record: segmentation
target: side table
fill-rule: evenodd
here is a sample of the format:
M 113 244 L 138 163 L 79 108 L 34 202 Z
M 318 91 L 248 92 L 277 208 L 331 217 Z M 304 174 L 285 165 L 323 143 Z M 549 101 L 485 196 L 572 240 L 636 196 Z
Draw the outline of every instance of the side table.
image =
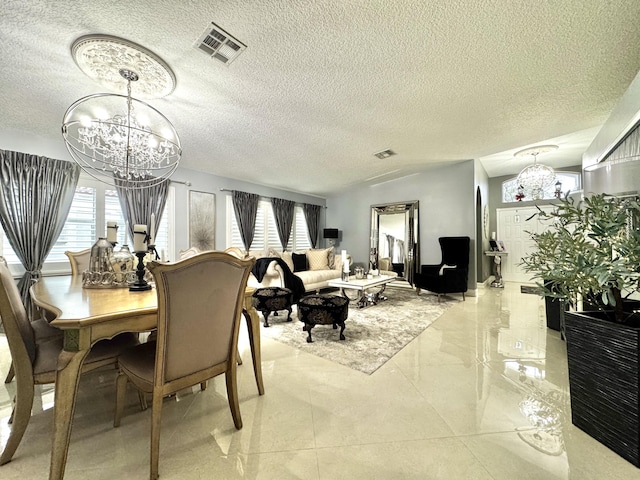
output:
M 508 252 L 502 251 L 484 251 L 486 256 L 494 258 L 494 279 L 490 286 L 496 288 L 504 288 L 504 285 L 501 272 L 502 257 L 508 255 Z
M 264 320 L 264 327 L 269 327 L 268 319 L 270 312 L 274 312 L 275 316 L 279 310 L 288 310 L 287 322 L 291 322 L 292 304 L 292 292 L 289 288 L 271 287 L 257 289 L 253 295 L 253 304 L 255 308 L 263 314 Z
M 312 343 L 311 331 L 315 325 L 332 325 L 335 330 L 339 324 L 341 328 L 339 338 L 345 340 L 344 332 L 345 328 L 345 321 L 348 316 L 349 299 L 343 296 L 329 295 L 319 295 L 315 294 L 306 296 L 299 300 L 298 305 L 298 319 L 304 323 L 303 331 L 308 331 L 307 343 Z

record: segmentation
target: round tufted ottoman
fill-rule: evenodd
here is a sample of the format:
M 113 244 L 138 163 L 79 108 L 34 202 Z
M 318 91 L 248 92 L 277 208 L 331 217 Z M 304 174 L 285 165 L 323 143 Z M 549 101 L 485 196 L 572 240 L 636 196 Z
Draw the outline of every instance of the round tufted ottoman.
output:
M 264 320 L 264 327 L 269 327 L 268 317 L 271 312 L 275 312 L 275 316 L 279 310 L 288 310 L 287 322 L 291 321 L 292 303 L 292 292 L 290 289 L 277 287 L 258 288 L 253 295 L 253 304 L 255 308 L 263 314 Z
M 343 333 L 345 329 L 345 321 L 348 316 L 348 308 L 349 300 L 343 296 L 325 295 L 308 295 L 299 300 L 297 309 L 299 320 L 305 323 L 303 330 L 308 332 L 307 342 L 312 343 L 311 330 L 316 325 L 327 325 L 332 324 L 334 329 L 337 329 L 337 325 L 341 325 L 340 336 L 340 340 L 345 340 Z

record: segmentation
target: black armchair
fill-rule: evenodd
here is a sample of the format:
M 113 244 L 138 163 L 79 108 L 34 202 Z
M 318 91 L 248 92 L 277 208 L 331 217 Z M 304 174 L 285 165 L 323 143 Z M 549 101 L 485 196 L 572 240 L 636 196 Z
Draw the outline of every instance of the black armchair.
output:
M 422 289 L 437 293 L 439 302 L 441 294 L 454 293 L 461 293 L 465 301 L 465 293 L 468 288 L 468 278 L 470 243 L 470 237 L 440 237 L 439 241 L 442 253 L 442 263 L 435 265 L 422 265 L 419 272 L 415 274 L 414 282 L 418 296 Z

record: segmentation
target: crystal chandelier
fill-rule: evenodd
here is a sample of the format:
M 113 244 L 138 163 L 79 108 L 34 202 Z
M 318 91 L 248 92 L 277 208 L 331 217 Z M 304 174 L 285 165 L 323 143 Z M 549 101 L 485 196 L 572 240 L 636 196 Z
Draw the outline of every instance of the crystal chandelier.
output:
M 529 148 L 519 151 L 514 154 L 515 157 L 533 156 L 533 164 L 526 167 L 520 172 L 517 178 L 517 184 L 519 187 L 519 195 L 521 186 L 523 198 L 527 197 L 533 200 L 537 200 L 543 198 L 544 191 L 556 182 L 556 175 L 553 169 L 549 166 L 537 163 L 537 156 L 558 149 L 557 145 L 542 145 Z
M 151 77 L 146 84 L 142 82 L 141 89 L 147 96 L 154 96 L 154 80 L 160 89 L 157 94 L 166 95 L 167 87 L 159 73 L 169 68 L 150 52 L 137 45 L 115 37 L 101 36 L 90 36 L 79 39 L 72 48 L 76 62 L 90 77 L 118 88 L 125 81 L 128 95 L 101 93 L 87 96 L 76 101 L 68 109 L 63 117 L 62 134 L 67 148 L 72 158 L 85 172 L 103 183 L 113 184 L 116 180 L 120 186 L 131 189 L 147 188 L 160 183 L 174 173 L 180 161 L 182 151 L 178 134 L 169 120 L 161 112 L 144 102 L 131 97 L 132 83 L 140 81 L 138 69 Z M 171 72 L 170 93 L 173 89 L 175 79 Z M 117 69 L 119 80 L 113 75 L 113 69 Z

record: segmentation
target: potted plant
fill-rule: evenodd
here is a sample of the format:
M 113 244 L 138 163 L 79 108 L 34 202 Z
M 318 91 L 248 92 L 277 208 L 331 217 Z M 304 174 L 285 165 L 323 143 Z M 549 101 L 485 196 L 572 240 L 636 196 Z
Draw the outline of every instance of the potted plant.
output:
M 640 268 L 640 205 L 637 198 L 624 198 L 598 194 L 579 201 L 567 196 L 551 211 L 540 210 L 533 216 L 549 226 L 545 232 L 531 235 L 537 250 L 522 259 L 522 269 L 531 273 L 545 296 L 565 300 L 575 311 L 564 312 L 564 332 L 567 344 L 572 415 L 572 423 L 640 468 L 640 372 L 640 315 L 633 312 L 634 307 L 628 299 L 639 290 Z

